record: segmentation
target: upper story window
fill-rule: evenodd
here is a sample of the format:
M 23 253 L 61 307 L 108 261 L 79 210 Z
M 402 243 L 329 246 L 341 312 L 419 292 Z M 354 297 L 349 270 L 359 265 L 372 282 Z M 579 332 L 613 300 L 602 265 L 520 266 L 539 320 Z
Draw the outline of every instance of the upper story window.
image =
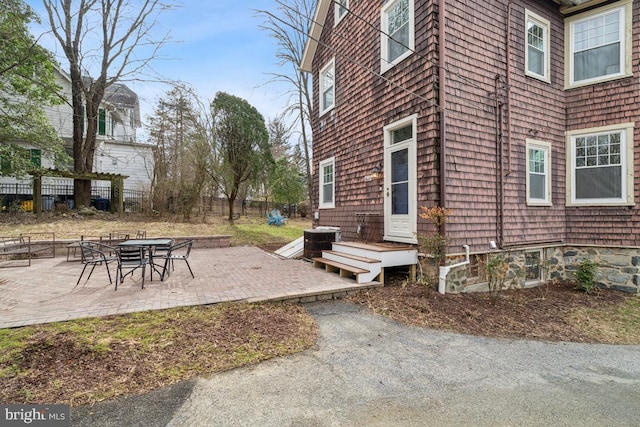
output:
M 102 108 L 99 108 L 98 113 L 98 135 L 105 136 L 113 136 L 114 130 L 114 125 L 112 117 L 110 113 L 106 110 Z
M 631 0 L 625 0 L 611 5 L 581 14 L 567 19 L 565 23 L 565 31 L 568 44 L 566 63 L 567 64 L 566 87 L 572 87 L 595 83 L 625 76 L 631 74 L 631 14 L 632 4 Z
M 5 175 L 10 175 L 17 171 L 17 172 L 21 173 L 27 170 L 35 168 L 40 168 L 42 165 L 42 151 L 39 149 L 30 149 L 17 146 L 13 146 L 5 150 L 0 156 L 0 174 Z
M 333 157 L 319 163 L 320 178 L 319 187 L 319 208 L 335 208 L 335 158 Z
M 414 37 L 414 0 L 392 0 L 383 6 L 381 16 L 381 26 L 382 30 L 381 35 L 381 68 L 383 72 L 393 67 L 407 57 L 413 52 L 415 44 Z
M 567 132 L 567 205 L 633 205 L 634 196 L 633 191 L 633 123 L 625 124 Z
M 335 17 L 334 21 L 336 26 L 347 14 L 349 9 L 349 0 L 335 0 Z
M 550 81 L 550 25 L 549 21 L 527 10 L 525 13 L 526 42 L 525 59 L 525 74 L 542 80 L 548 82 Z
M 552 202 L 551 197 L 551 175 L 550 166 L 551 154 L 550 156 L 551 147 L 548 142 L 536 141 L 527 139 L 526 143 L 527 151 L 527 179 L 526 183 L 527 195 L 527 205 L 550 206 Z
M 331 60 L 320 72 L 320 116 L 333 108 L 335 104 L 335 60 Z

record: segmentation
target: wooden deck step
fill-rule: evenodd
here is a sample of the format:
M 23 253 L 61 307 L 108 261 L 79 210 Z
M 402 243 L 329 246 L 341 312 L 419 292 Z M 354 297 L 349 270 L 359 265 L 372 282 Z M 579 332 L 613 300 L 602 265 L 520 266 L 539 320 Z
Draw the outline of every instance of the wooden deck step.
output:
M 359 261 L 363 263 L 369 263 L 371 264 L 378 263 L 381 261 L 374 259 L 360 256 L 352 254 L 347 254 L 342 252 L 330 250 L 325 250 L 321 253 L 325 254 L 338 256 L 342 258 L 345 258 L 356 261 Z
M 324 264 L 325 271 L 330 272 L 334 272 L 339 271 L 341 277 L 350 277 L 355 274 L 356 278 L 360 274 L 364 274 L 369 273 L 369 270 L 363 269 L 345 264 L 319 257 L 312 258 L 314 267 L 322 267 Z

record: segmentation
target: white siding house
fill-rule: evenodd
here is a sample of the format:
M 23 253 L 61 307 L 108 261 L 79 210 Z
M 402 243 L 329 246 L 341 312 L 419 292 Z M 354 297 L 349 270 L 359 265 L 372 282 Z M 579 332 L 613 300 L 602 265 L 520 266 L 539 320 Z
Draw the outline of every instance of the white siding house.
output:
M 124 191 L 133 190 L 150 192 L 154 166 L 153 146 L 137 142 L 136 131 L 141 125 L 138 99 L 136 94 L 123 84 L 115 84 L 108 88 L 99 110 L 99 119 L 97 141 L 93 172 L 124 175 L 129 177 L 124 181 Z M 68 154 L 72 153 L 72 136 L 73 114 L 71 104 L 71 80 L 63 70 L 57 70 L 57 83 L 62 88 L 60 93 L 69 102 L 54 106 L 48 106 L 45 110 L 50 121 L 66 144 Z M 43 195 L 59 196 L 61 200 L 70 199 L 73 193 L 73 180 L 68 178 L 42 176 Z M 31 185 L 31 176 L 20 179 L 10 177 L 0 177 L 0 187 L 4 194 L 22 184 Z M 110 181 L 93 181 L 92 186 L 100 195 L 108 194 Z M 39 161 L 42 167 L 50 168 L 54 166 L 49 158 L 41 157 Z M 40 156 L 40 150 L 33 149 L 31 158 Z M 42 203 L 47 210 L 47 203 Z M 48 194 L 53 190 L 56 194 Z M 25 187 L 21 186 L 23 192 Z

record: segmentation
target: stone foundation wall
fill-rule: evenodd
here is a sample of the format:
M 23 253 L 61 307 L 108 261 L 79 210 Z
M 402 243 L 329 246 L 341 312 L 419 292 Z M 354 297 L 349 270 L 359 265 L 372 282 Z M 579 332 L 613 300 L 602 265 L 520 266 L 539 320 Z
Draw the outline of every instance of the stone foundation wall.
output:
M 508 269 L 504 283 L 505 287 L 518 288 L 533 286 L 552 280 L 573 280 L 574 274 L 584 259 L 589 259 L 597 265 L 596 274 L 596 281 L 599 287 L 620 290 L 631 293 L 640 293 L 640 249 L 635 248 L 584 246 L 559 246 L 548 247 L 506 250 L 502 252 L 497 251 L 487 254 L 475 254 L 470 257 L 485 257 L 503 253 L 508 264 Z M 452 269 L 447 278 L 446 291 L 456 293 L 463 292 L 488 291 L 487 278 L 475 279 L 468 277 L 470 270 L 467 265 Z M 542 257 L 540 265 L 541 280 L 526 280 L 525 252 L 541 251 Z M 447 264 L 459 263 L 465 259 L 461 256 L 447 257 Z

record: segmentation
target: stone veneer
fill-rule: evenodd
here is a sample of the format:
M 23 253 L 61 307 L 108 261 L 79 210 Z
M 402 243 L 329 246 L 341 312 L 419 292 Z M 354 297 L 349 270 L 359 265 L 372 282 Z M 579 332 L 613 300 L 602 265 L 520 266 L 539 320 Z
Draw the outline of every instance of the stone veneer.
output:
M 544 281 L 572 279 L 582 260 L 589 259 L 596 263 L 596 281 L 599 287 L 619 290 L 627 292 L 640 294 L 640 252 L 638 248 L 626 247 L 575 246 L 562 246 L 504 250 L 508 257 L 509 267 L 506 281 L 511 288 L 519 288 L 539 285 Z M 488 291 L 487 280 L 471 282 L 467 277 L 468 270 L 465 265 L 451 270 L 447 278 L 446 292 L 457 292 Z M 542 281 L 526 281 L 519 272 L 525 271 L 525 252 L 538 251 L 543 252 Z M 449 265 L 463 261 L 463 257 L 458 255 L 446 258 Z M 487 254 L 473 254 L 472 257 L 479 255 L 483 256 Z

